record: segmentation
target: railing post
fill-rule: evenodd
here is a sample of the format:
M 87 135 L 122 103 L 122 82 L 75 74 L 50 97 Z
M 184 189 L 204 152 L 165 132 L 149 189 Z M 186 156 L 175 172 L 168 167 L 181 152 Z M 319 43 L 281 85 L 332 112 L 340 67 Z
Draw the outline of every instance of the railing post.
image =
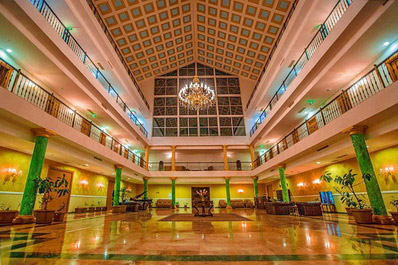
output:
M 72 128 L 74 128 L 74 125 L 76 117 L 76 109 L 74 112 L 72 123 Z
M 381 75 L 378 69 L 378 67 L 375 63 L 374 68 L 374 69 L 379 80 L 382 86 L 382 88 L 385 88 L 386 87 L 383 80 Z
M 83 64 L 85 64 L 87 55 L 85 51 L 84 53 L 83 62 L 82 60 Z
M 307 48 L 305 48 L 305 52 L 307 60 L 309 60 L 309 58 Z
M 14 93 L 14 90 L 19 80 L 21 72 L 21 69 L 19 69 L 17 70 L 17 74 L 16 76 L 13 84 L 11 88 L 11 92 Z
M 323 108 L 320 108 L 320 111 L 323 123 L 323 126 L 327 125 L 326 124 L 325 118 L 323 112 Z

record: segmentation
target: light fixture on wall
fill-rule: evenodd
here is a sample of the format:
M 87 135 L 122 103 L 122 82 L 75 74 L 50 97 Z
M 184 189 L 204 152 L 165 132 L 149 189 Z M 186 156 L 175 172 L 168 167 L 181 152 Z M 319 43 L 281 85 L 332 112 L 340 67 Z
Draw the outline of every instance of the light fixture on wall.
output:
M 86 180 L 82 180 L 81 179 L 80 183 L 84 188 L 87 184 L 88 186 L 88 181 Z
M 320 184 L 321 182 L 321 180 L 320 179 L 316 179 L 311 182 L 314 184 Z
M 398 170 L 392 166 L 385 166 L 380 168 L 380 176 L 384 178 L 386 182 L 391 181 L 394 183 L 396 183 L 398 180 Z
M 102 190 L 105 186 L 103 183 L 99 183 L 97 184 L 98 190 Z M 88 184 L 88 183 L 86 180 L 87 184 Z
M 12 181 L 10 182 L 15 183 L 18 176 L 22 175 L 22 171 L 20 169 L 19 171 L 15 168 L 5 168 L 5 175 L 4 182 Z
M 238 193 L 243 193 L 245 191 L 242 189 L 238 189 Z
M 299 187 L 303 187 L 304 185 L 305 184 L 301 182 L 296 185 Z

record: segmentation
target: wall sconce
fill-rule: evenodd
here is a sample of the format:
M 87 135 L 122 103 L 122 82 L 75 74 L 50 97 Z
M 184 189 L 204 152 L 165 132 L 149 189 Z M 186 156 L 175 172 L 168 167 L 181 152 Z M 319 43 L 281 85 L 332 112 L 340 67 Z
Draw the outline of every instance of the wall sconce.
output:
M 305 184 L 301 182 L 296 185 L 299 187 L 303 187 L 304 185 Z
M 238 193 L 243 193 L 245 191 L 242 189 L 238 189 Z
M 82 180 L 81 179 L 80 184 L 84 186 L 88 185 L 88 181 L 86 180 Z
M 315 179 L 315 180 L 311 182 L 314 184 L 320 184 L 321 182 L 321 180 L 319 179 Z
M 15 183 L 18 176 L 22 175 L 22 171 L 17 171 L 17 169 L 15 168 L 6 168 L 5 170 L 4 168 L 5 174 L 4 183 L 11 181 L 13 183 Z
M 392 166 L 387 166 L 383 168 L 380 168 L 380 176 L 384 178 L 386 182 L 392 181 L 393 183 L 397 183 L 398 181 L 398 173 L 396 169 Z
M 100 183 L 98 183 L 97 186 L 99 190 L 101 190 L 106 186 L 104 184 Z M 86 184 L 88 184 L 87 180 L 86 182 L 85 180 Z

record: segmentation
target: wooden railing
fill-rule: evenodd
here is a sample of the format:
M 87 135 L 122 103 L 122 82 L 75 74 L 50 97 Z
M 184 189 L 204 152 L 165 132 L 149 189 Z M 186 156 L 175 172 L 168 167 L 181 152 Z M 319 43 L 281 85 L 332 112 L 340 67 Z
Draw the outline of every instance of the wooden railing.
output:
M 176 165 L 176 171 L 224 171 L 224 162 L 176 162 L 175 167 Z M 248 171 L 252 170 L 251 162 L 228 162 L 229 170 L 234 171 Z M 149 171 L 171 171 L 172 166 L 171 162 L 161 162 L 163 163 L 155 162 L 149 162 Z
M 345 90 L 320 109 L 312 116 L 306 120 L 254 161 L 254 167 L 257 167 L 266 162 L 287 149 L 332 121 L 386 87 L 398 80 L 398 51 L 378 65 L 375 65 L 373 69 L 354 83 L 354 84 Z
M 250 136 L 253 136 L 255 132 L 260 125 L 266 118 L 268 114 L 272 109 L 274 105 L 278 102 L 281 96 L 285 93 L 289 86 L 292 82 L 298 75 L 303 68 L 312 57 L 317 50 L 334 27 L 344 14 L 351 4 L 352 4 L 353 0 L 339 0 L 326 19 L 321 25 L 317 32 L 309 44 L 305 49 L 303 53 L 293 66 L 291 70 L 286 77 L 266 107 L 262 111 L 260 115 L 253 126 L 250 131 Z M 253 97 L 255 90 L 253 90 L 252 94 L 248 102 L 247 107 L 249 106 L 251 98 Z
M 91 121 L 87 119 L 68 106 L 59 99 L 26 76 L 26 75 L 2 59 L 0 57 L 0 85 L 12 93 L 23 99 L 64 123 L 70 126 L 94 140 L 136 164 L 144 168 L 145 168 L 145 160 L 134 154 L 130 149 L 123 145 L 116 139 L 111 136 L 105 131 L 96 125 Z
M 138 126 L 140 131 L 148 138 L 149 135 L 143 124 L 141 123 L 132 111 L 122 99 L 111 84 L 105 77 L 98 67 L 94 63 L 88 55 L 83 49 L 67 28 L 58 17 L 47 3 L 46 1 L 42 0 L 29 0 L 32 5 L 39 11 L 56 32 L 64 41 L 71 49 L 79 59 L 90 71 L 93 75 L 101 84 L 106 91 L 114 98 L 116 102 L 122 109 L 133 123 Z M 134 79 L 134 83 L 142 96 L 143 95 L 138 85 Z M 149 110 L 148 104 L 144 97 L 144 100 Z

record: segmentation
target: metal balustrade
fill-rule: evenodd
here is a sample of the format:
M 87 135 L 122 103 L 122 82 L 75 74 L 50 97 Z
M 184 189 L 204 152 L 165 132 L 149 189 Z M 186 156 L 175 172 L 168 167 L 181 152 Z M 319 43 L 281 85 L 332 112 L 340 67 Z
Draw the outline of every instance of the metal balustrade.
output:
M 224 162 L 175 162 L 175 171 L 224 171 Z M 171 162 L 150 162 L 148 167 L 149 171 L 172 171 L 172 166 Z M 252 170 L 251 162 L 241 162 L 239 166 L 237 162 L 228 162 L 229 170 L 232 171 L 247 171 Z
M 134 84 L 136 86 L 139 93 L 144 102 L 148 109 L 149 110 L 150 108 L 148 103 L 141 89 L 133 75 L 130 68 L 119 49 L 118 46 L 112 36 L 107 27 L 105 23 L 101 17 L 94 4 L 91 0 L 86 0 L 95 17 L 100 25 L 100 26 L 104 32 L 107 38 L 111 44 L 120 60 Z
M 297 127 L 280 141 L 259 157 L 254 162 L 254 167 L 257 167 L 266 162 L 295 144 L 337 118 L 346 112 L 350 110 L 381 90 L 398 80 L 398 51 L 378 65 L 375 65 L 373 69 L 355 82 L 355 83 L 334 98 L 303 123 Z
M 309 61 L 331 31 L 344 14 L 350 5 L 352 4 L 353 0 L 339 0 L 330 13 L 326 19 L 321 25 L 313 38 L 302 54 L 296 62 L 266 107 L 262 111 L 259 117 L 253 126 L 250 131 L 250 136 L 253 136 L 255 132 L 262 122 L 264 121 L 268 114 L 284 93 L 285 93 L 289 86 L 298 75 L 303 68 Z M 252 98 L 254 94 L 255 90 L 254 89 L 247 105 L 248 107 Z
M 39 11 L 56 32 L 65 42 L 71 49 L 79 59 L 90 71 L 93 75 L 110 95 L 114 98 L 116 102 L 122 109 L 127 115 L 132 122 L 139 127 L 140 131 L 148 138 L 148 133 L 141 122 L 138 119 L 132 111 L 124 102 L 108 80 L 105 77 L 98 67 L 94 63 L 84 50 L 72 35 L 68 29 L 62 22 L 47 3 L 46 1 L 42 0 L 29 0 L 32 5 Z M 135 79 L 134 78 L 133 81 L 140 93 L 143 98 L 143 95 Z M 149 110 L 149 106 L 144 97 L 143 99 Z M 133 78 L 131 74 L 130 77 Z
M 110 149 L 141 167 L 145 168 L 145 161 L 141 158 L 133 153 L 130 149 L 123 145 L 116 139 L 100 128 L 91 121 L 85 118 L 39 85 L 33 81 L 20 71 L 8 63 L 4 60 L 0 58 L 0 85 L 12 93 L 23 99 L 64 123 L 70 126 L 99 143 Z

